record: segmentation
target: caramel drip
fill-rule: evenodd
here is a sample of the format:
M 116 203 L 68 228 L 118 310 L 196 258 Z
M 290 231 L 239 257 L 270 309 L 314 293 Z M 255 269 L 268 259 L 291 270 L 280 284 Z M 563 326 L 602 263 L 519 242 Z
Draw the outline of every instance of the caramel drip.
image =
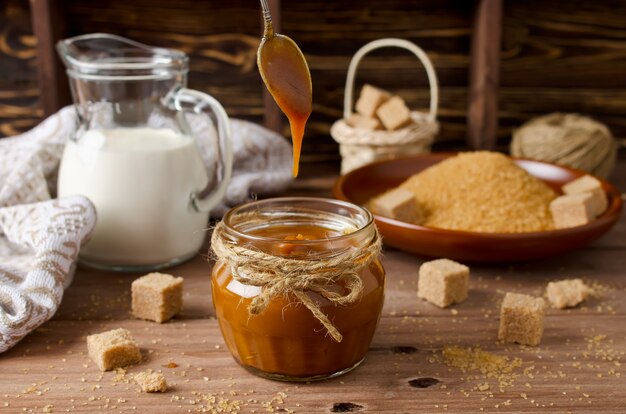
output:
M 308 67 L 299 49 L 292 40 L 284 36 L 276 34 L 270 34 L 264 41 L 261 54 L 258 62 L 262 72 L 266 86 L 280 108 L 289 120 L 293 145 L 293 156 L 294 160 L 293 171 L 294 178 L 298 175 L 301 148 L 305 130 L 306 123 L 312 111 L 312 86 Z

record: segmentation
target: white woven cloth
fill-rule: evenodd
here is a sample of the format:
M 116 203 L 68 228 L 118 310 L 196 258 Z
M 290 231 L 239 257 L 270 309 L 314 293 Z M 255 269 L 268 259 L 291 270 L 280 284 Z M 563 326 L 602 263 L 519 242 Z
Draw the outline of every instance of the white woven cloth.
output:
M 64 289 L 71 281 L 81 243 L 87 238 L 95 225 L 96 217 L 93 205 L 85 197 L 75 196 L 62 199 L 3 208 L 0 211 L 0 352 L 6 351 L 34 329 L 52 317 L 60 305 Z
M 77 125 L 73 107 L 66 107 L 50 117 L 33 129 L 15 137 L 0 139 L 0 352 L 9 349 L 30 332 L 52 317 L 60 305 L 64 290 L 71 282 L 81 244 L 87 240 L 96 223 L 95 209 L 87 197 L 77 196 L 55 199 L 57 171 L 67 138 L 72 135 Z M 273 193 L 284 190 L 291 182 L 291 148 L 283 137 L 260 126 L 245 121 L 232 119 L 231 124 L 234 161 L 232 179 L 223 202 L 212 211 L 213 216 L 220 216 L 230 207 L 247 201 L 256 194 Z M 215 148 L 210 146 L 210 139 L 198 145 L 208 167 L 214 168 Z M 189 119 L 193 133 L 216 133 L 211 125 L 193 117 Z

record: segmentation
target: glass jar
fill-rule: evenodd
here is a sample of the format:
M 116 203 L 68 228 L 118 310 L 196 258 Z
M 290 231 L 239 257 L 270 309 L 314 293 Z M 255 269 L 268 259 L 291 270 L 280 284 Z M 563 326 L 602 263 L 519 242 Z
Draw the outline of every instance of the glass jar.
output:
M 249 305 L 265 288 L 243 283 L 233 276 L 233 261 L 220 259 L 214 267 L 212 277 L 212 294 L 218 322 L 226 343 L 235 360 L 250 372 L 269 379 L 289 381 L 309 381 L 330 378 L 349 372 L 363 361 L 375 331 L 383 305 L 385 272 L 375 252 L 373 258 L 354 267 L 363 289 L 357 300 L 347 304 L 338 304 L 309 289 L 302 293 L 314 302 L 342 336 L 340 341 L 333 339 L 323 323 L 292 292 L 273 296 L 265 309 L 258 314 L 250 314 Z M 370 251 L 373 244 L 380 242 L 371 213 L 361 207 L 337 200 L 300 197 L 256 201 L 230 210 L 224 217 L 219 234 L 214 235 L 214 246 L 217 241 L 271 255 L 277 259 L 295 259 L 315 263 L 363 251 Z M 342 294 L 349 288 L 341 278 L 324 285 L 324 289 Z

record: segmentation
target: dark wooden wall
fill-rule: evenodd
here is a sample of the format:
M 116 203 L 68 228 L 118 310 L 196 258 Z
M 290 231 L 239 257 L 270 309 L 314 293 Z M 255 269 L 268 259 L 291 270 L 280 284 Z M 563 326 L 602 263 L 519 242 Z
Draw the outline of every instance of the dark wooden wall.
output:
M 617 136 L 626 136 L 626 49 L 626 2 L 608 1 L 527 0 L 504 2 L 501 71 L 499 143 L 506 144 L 512 128 L 532 116 L 553 111 L 577 111 L 591 115 L 608 124 Z M 411 40 L 426 50 L 432 59 L 440 80 L 440 117 L 442 129 L 437 146 L 441 148 L 461 148 L 465 139 L 470 38 L 474 6 L 470 1 L 436 0 L 411 1 L 405 0 L 356 0 L 336 2 L 313 0 L 282 0 L 282 31 L 297 41 L 307 57 L 312 73 L 314 88 L 314 111 L 305 140 L 304 162 L 338 159 L 336 146 L 327 134 L 330 124 L 341 115 L 346 70 L 352 54 L 365 43 L 381 37 L 399 37 Z M 182 49 L 191 56 L 190 87 L 211 93 L 223 103 L 231 116 L 261 121 L 263 113 L 262 85 L 255 66 L 255 53 L 260 33 L 259 11 L 255 0 L 204 1 L 198 0 L 101 0 L 97 1 L 57 0 L 67 21 L 68 35 L 99 31 L 115 33 L 150 44 Z M 37 86 L 36 59 L 27 0 L 0 0 L 0 135 L 10 135 L 33 126 L 41 117 Z M 367 81 L 401 94 L 413 108 L 427 108 L 429 99 L 425 73 L 414 57 L 407 52 L 391 49 L 374 53 L 361 64 L 359 83 Z
M 29 10 L 27 1 L 13 0 L 0 1 L 0 136 L 9 136 L 30 128 L 38 123 L 43 113 L 39 104 L 39 96 L 36 63 L 35 40 L 32 34 Z
M 626 1 L 596 0 L 592 1 L 550 0 L 525 0 L 521 1 L 505 1 L 500 81 L 500 130 L 503 137 L 510 133 L 510 128 L 533 116 L 553 111 L 580 112 L 591 115 L 609 125 L 614 134 L 624 139 L 626 134 Z

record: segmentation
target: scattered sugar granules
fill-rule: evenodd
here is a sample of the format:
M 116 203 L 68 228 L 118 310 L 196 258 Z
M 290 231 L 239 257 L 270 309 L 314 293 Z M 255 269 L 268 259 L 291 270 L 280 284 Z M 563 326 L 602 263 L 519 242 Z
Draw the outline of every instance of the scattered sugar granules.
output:
M 464 373 L 475 371 L 479 371 L 485 379 L 493 379 L 497 381 L 499 388 L 512 386 L 514 381 L 520 375 L 514 371 L 522 366 L 522 360 L 519 358 L 509 359 L 509 357 L 498 355 L 483 350 L 479 347 L 474 347 L 464 348 L 456 346 L 447 346 L 442 349 L 441 354 L 444 362 L 447 366 L 456 368 L 460 370 Z M 488 389 L 489 384 L 484 383 L 479 385 L 479 389 L 481 388 Z
M 414 193 L 420 207 L 426 215 L 423 225 L 441 228 L 457 230 L 500 233 L 515 233 L 552 230 L 554 226 L 549 207 L 550 202 L 557 197 L 556 193 L 545 184 L 522 169 L 510 158 L 502 154 L 485 151 L 463 153 L 443 161 L 411 177 L 399 186 Z

